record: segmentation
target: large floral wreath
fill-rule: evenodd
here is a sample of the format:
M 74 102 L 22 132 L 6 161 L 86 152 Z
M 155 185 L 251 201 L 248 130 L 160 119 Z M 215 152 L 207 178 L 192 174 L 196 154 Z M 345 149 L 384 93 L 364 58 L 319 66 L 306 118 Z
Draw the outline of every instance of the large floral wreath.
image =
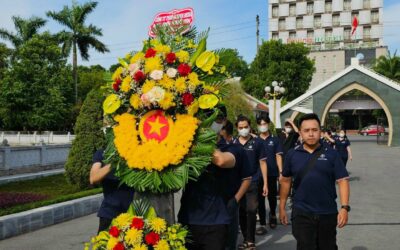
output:
M 197 179 L 211 160 L 211 156 L 215 146 L 216 135 L 209 127 L 212 121 L 216 118 L 218 111 L 216 107 L 219 103 L 223 94 L 223 81 L 227 76 L 224 66 L 219 63 L 219 51 L 210 51 L 206 49 L 206 43 L 208 31 L 197 35 L 194 28 L 184 35 L 171 35 L 159 28 L 156 38 L 145 41 L 142 51 L 128 54 L 123 59 L 119 59 L 120 65 L 113 74 L 108 95 L 103 104 L 103 108 L 106 120 L 111 126 L 107 131 L 107 146 L 105 152 L 105 163 L 111 163 L 115 169 L 115 173 L 123 182 L 139 191 L 149 191 L 155 193 L 161 193 L 178 190 L 184 187 L 189 179 Z

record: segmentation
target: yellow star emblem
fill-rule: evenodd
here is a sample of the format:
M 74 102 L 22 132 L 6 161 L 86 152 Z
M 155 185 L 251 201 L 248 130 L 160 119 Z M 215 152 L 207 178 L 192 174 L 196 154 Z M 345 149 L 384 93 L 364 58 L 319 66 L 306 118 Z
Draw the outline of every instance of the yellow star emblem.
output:
M 161 123 L 160 124 L 159 118 L 158 116 L 154 122 L 148 121 L 149 125 L 151 126 L 151 130 L 150 128 L 149 134 L 155 133 L 160 136 L 161 134 L 161 129 L 166 126 L 167 126 L 167 124 Z

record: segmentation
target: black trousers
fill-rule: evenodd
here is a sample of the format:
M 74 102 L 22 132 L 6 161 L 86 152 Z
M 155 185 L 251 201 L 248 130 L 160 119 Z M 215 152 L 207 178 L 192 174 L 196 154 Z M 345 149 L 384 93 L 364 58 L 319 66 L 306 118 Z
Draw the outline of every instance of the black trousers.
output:
M 207 226 L 203 225 L 187 225 L 190 233 L 190 238 L 189 236 L 191 242 L 186 244 L 187 250 L 224 250 L 227 238 L 228 232 L 228 225 L 211 225 Z
M 255 242 L 256 218 L 256 214 L 258 206 L 258 195 L 257 197 L 258 189 L 258 182 L 252 182 L 245 195 L 240 201 L 239 212 L 239 222 L 241 230 L 243 235 L 244 241 Z
M 227 241 L 226 242 L 226 246 L 225 250 L 236 250 L 237 248 L 238 229 L 239 225 L 239 205 L 235 199 L 236 198 L 233 198 L 229 200 L 227 205 L 227 209 L 231 218 L 231 223 L 229 224 Z
M 341 158 L 345 166 L 347 165 L 348 160 L 348 156 L 341 156 Z
M 269 205 L 270 211 L 270 215 L 275 216 L 276 216 L 277 200 L 277 193 L 278 177 L 268 176 L 268 196 L 267 194 Z M 258 212 L 260 220 L 260 224 L 265 226 L 266 224 L 266 216 L 265 197 L 262 195 L 263 191 L 263 180 L 260 180 L 258 187 Z
M 317 215 L 307 214 L 300 211 L 294 209 L 292 215 L 292 232 L 297 242 L 297 250 L 337 250 L 336 238 L 337 214 L 321 215 Z
M 112 219 L 111 219 L 100 217 L 99 219 L 99 223 L 98 234 L 101 230 L 102 231 L 108 230 L 109 226 L 111 225 Z

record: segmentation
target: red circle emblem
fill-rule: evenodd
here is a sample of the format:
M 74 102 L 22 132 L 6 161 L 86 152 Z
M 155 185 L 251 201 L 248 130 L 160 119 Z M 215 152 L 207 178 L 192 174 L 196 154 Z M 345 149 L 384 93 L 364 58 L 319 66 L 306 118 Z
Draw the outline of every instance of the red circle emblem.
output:
M 151 140 L 152 139 L 156 140 L 159 142 L 163 141 L 168 135 L 169 130 L 170 128 L 168 120 L 165 116 L 161 110 L 158 110 L 146 117 L 145 118 L 143 125 L 143 134 L 147 140 Z

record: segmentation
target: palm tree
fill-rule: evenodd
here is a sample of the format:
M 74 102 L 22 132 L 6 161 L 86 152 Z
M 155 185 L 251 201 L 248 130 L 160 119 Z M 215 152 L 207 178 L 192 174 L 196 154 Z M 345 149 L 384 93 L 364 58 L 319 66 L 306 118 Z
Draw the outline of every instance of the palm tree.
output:
M 16 30 L 16 34 L 12 32 L 6 30 L 2 28 L 0 28 L 0 37 L 11 42 L 13 45 L 15 49 L 16 49 L 30 39 L 36 34 L 38 33 L 38 30 L 46 24 L 46 20 L 43 19 L 39 17 L 32 17 L 28 19 L 24 19 L 20 17 L 16 16 L 13 16 L 12 19 Z
M 94 10 L 98 3 L 96 2 L 90 2 L 80 5 L 74 2 L 71 8 L 69 6 L 65 6 L 62 10 L 58 12 L 50 11 L 46 12 L 47 16 L 55 20 L 67 28 L 67 30 L 61 31 L 58 35 L 63 44 L 62 49 L 65 54 L 69 55 L 72 49 L 73 61 L 72 59 L 73 67 L 73 74 L 75 86 L 75 101 L 77 102 L 78 97 L 77 92 L 77 82 L 78 78 L 77 65 L 77 51 L 78 49 L 83 60 L 89 60 L 89 55 L 88 51 L 90 47 L 102 53 L 109 52 L 108 47 L 95 37 L 103 35 L 101 29 L 91 24 L 87 26 L 85 24 L 86 17 Z
M 397 50 L 392 57 L 390 53 L 386 56 L 382 56 L 378 58 L 375 65 L 373 69 L 377 72 L 393 80 L 399 81 L 400 83 L 400 57 L 396 56 Z

